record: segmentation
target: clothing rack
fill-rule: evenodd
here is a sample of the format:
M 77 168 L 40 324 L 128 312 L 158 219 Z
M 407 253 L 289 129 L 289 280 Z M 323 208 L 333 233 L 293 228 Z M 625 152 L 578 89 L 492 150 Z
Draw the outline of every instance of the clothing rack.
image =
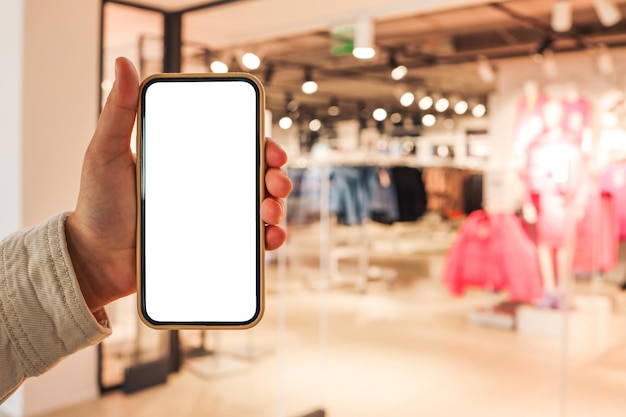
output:
M 387 168 L 402 167 L 422 169 L 428 167 L 464 169 L 472 173 L 481 173 L 474 168 L 465 168 L 446 162 L 440 162 L 433 164 L 425 164 L 413 157 L 397 157 L 372 153 L 356 152 L 348 154 L 329 152 L 320 158 L 306 157 L 297 158 L 291 161 L 287 168 L 306 170 L 318 169 L 320 199 L 319 204 L 320 212 L 320 244 L 319 251 L 323 273 L 327 275 L 328 279 L 319 282 L 332 286 L 354 285 L 358 292 L 366 291 L 368 281 L 376 279 L 385 279 L 389 285 L 395 280 L 397 273 L 394 269 L 371 267 L 370 262 L 370 252 L 373 245 L 372 238 L 368 229 L 368 219 L 364 218 L 359 221 L 344 227 L 331 214 L 331 172 L 333 168 L 369 167 L 378 168 Z M 340 262 L 347 259 L 354 259 L 357 263 L 357 272 L 355 277 L 349 277 L 340 267 Z M 381 238 L 387 240 L 388 245 L 397 249 L 398 232 L 397 228 L 392 228 L 390 232 L 378 237 L 376 243 L 380 243 Z M 306 205 L 309 209 L 314 205 L 308 200 Z

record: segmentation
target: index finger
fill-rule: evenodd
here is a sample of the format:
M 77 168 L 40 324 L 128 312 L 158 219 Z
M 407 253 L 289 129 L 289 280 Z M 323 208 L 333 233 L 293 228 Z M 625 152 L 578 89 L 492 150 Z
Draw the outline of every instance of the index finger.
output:
M 288 158 L 286 152 L 275 142 L 270 138 L 266 138 L 265 145 L 266 162 L 269 167 L 275 168 L 279 168 L 286 164 Z

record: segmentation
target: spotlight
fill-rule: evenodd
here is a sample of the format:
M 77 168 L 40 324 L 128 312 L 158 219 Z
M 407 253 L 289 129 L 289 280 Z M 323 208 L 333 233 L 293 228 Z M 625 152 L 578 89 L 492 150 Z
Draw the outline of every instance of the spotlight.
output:
M 414 102 L 415 101 L 415 97 L 413 93 L 411 92 L 406 92 L 400 97 L 400 102 L 402 106 L 407 107 L 411 106 Z
M 395 53 L 391 52 L 389 60 L 389 64 L 392 69 L 391 72 L 391 79 L 398 81 L 402 79 L 407 75 L 408 71 L 407 67 L 404 65 L 399 65 L 395 57 Z
M 548 79 L 555 79 L 558 75 L 558 69 L 554 55 L 553 51 L 549 50 L 544 53 L 543 58 L 543 69 L 545 74 Z
M 338 103 L 338 99 L 334 97 L 330 99 L 329 106 L 327 111 L 329 116 L 334 117 L 338 116 L 339 115 L 341 111 Z
M 597 63 L 598 69 L 601 75 L 605 75 L 605 76 L 613 74 L 615 68 L 614 64 L 613 59 L 606 45 L 602 45 L 598 48 Z
M 550 37 L 545 37 L 539 44 L 534 53 L 535 59 L 535 61 L 539 61 L 538 63 L 544 62 L 543 61 L 543 55 L 546 50 L 551 47 L 554 41 L 554 39 Z
M 308 95 L 315 93 L 318 89 L 318 85 L 312 78 L 310 67 L 305 70 L 305 75 L 303 84 L 302 85 L 302 92 Z
M 483 117 L 486 113 L 486 106 L 482 104 L 477 104 L 472 110 L 472 115 L 477 118 L 479 118 Z
M 279 127 L 283 129 L 284 130 L 286 130 L 292 127 L 293 122 L 291 118 L 288 116 L 283 116 L 279 121 Z
M 438 145 L 436 148 L 437 157 L 438 156 L 442 158 L 446 158 L 450 156 L 450 149 L 448 146 L 444 145 Z
M 480 78 L 484 83 L 493 83 L 495 79 L 495 73 L 493 68 L 486 56 L 482 55 L 478 57 L 477 64 L 477 71 Z
M 551 26 L 554 31 L 559 32 L 565 32 L 569 31 L 572 27 L 572 7 L 571 3 L 567 0 L 557 0 L 553 5 L 551 20 Z
M 420 99 L 418 103 L 419 108 L 422 110 L 427 110 L 431 108 L 434 102 L 433 98 L 428 95 L 426 95 Z
M 403 120 L 403 118 L 402 114 L 398 112 L 395 112 L 390 115 L 390 120 L 393 124 L 397 125 L 401 125 Z
M 214 73 L 227 73 L 229 69 L 227 64 L 224 62 L 220 60 L 215 60 L 211 62 L 210 67 L 211 71 Z
M 438 99 L 435 104 L 435 109 L 439 112 L 445 112 L 449 107 L 449 100 L 444 97 L 441 97 L 443 98 Z
M 422 119 L 422 124 L 427 127 L 431 127 L 435 125 L 437 120 L 436 116 L 432 114 L 425 114 Z
M 359 59 L 370 59 L 375 56 L 374 41 L 374 26 L 372 20 L 368 18 L 360 18 L 355 27 L 353 56 Z
M 603 26 L 608 27 L 612 26 L 616 24 L 622 19 L 622 15 L 619 7 L 615 4 L 613 0 L 593 0 L 595 10 L 599 20 Z
M 456 114 L 461 115 L 465 114 L 469 108 L 468 102 L 464 100 L 460 100 L 454 105 L 454 110 Z
M 290 92 L 286 92 L 288 93 L 285 93 L 285 107 L 288 113 L 289 112 L 293 112 L 297 111 L 299 107 L 299 103 L 295 100 Z
M 253 70 L 259 69 L 261 62 L 260 57 L 255 54 L 251 52 L 247 52 L 242 55 L 241 60 L 242 64 L 248 69 Z
M 381 122 L 386 119 L 387 115 L 387 111 L 382 108 L 377 108 L 373 111 L 372 116 L 376 121 Z
M 315 132 L 319 131 L 322 125 L 321 121 L 319 119 L 315 118 L 309 122 L 309 129 L 314 132 Z

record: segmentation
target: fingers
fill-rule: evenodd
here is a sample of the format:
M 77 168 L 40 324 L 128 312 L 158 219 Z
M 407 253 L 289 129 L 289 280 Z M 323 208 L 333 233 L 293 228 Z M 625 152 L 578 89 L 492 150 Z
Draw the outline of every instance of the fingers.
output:
M 270 251 L 278 248 L 285 242 L 286 238 L 286 231 L 279 226 L 271 225 L 266 227 L 265 240 L 265 249 Z
M 280 168 L 286 163 L 288 158 L 286 152 L 275 142 L 271 138 L 266 138 L 266 147 L 265 151 L 266 155 L 266 161 L 267 165 L 271 168 Z
M 289 195 L 291 191 L 293 186 L 291 181 L 283 170 L 276 168 L 270 168 L 266 171 L 265 178 L 265 182 L 267 190 L 273 197 L 280 198 L 285 198 Z
M 139 88 L 138 74 L 132 63 L 127 58 L 117 58 L 115 68 L 115 81 L 97 125 L 96 131 L 92 140 L 91 146 L 99 153 L 100 158 L 107 160 L 118 156 L 129 151 L 130 139 L 136 116 Z
M 282 220 L 285 214 L 285 208 L 283 200 L 270 197 L 266 197 L 262 203 L 261 208 L 261 217 L 264 223 L 272 225 L 279 224 Z

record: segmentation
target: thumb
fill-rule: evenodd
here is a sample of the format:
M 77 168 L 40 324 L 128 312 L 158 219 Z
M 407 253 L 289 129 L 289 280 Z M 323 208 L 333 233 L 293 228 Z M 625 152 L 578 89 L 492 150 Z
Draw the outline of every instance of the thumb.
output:
M 113 158 L 129 151 L 131 136 L 136 116 L 138 99 L 138 74 L 133 64 L 126 58 L 117 58 L 115 65 L 115 81 L 99 119 L 90 147 L 100 154 L 101 158 L 106 159 Z

